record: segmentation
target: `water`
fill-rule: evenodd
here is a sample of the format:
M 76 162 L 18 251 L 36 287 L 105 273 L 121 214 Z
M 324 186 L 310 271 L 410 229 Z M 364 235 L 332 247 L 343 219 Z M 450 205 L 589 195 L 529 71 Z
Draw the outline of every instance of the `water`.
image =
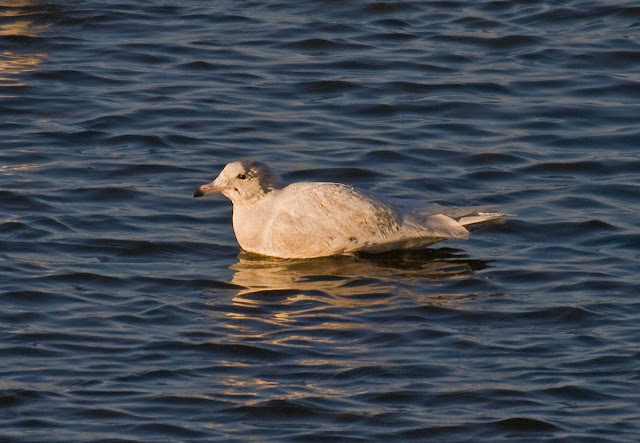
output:
M 640 311 L 638 266 L 640 251 L 640 7 L 630 2 L 374 2 L 26 1 L 0 1 L 0 441 L 304 441 L 308 440 L 549 441 L 636 441 L 640 428 Z M 384 196 L 456 205 L 487 205 L 516 215 L 503 224 L 473 233 L 469 241 L 448 241 L 419 252 L 281 262 L 239 252 L 231 227 L 231 205 L 225 198 L 191 200 L 192 189 L 214 178 L 226 162 L 251 157 L 266 161 L 289 180 L 341 181 Z

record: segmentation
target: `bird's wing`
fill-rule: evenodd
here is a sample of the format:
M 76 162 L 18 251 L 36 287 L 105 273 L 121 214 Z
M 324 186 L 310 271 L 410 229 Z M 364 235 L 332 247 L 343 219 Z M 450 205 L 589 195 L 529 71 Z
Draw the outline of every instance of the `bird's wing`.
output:
M 398 231 L 399 223 L 396 214 L 388 207 L 360 193 L 345 185 L 334 183 L 298 183 L 286 188 L 278 198 L 278 204 L 274 208 L 273 215 L 266 228 L 267 236 L 273 240 L 271 247 L 284 249 L 305 250 L 314 255 L 325 255 L 329 253 L 338 253 L 358 249 L 361 245 L 383 240 Z

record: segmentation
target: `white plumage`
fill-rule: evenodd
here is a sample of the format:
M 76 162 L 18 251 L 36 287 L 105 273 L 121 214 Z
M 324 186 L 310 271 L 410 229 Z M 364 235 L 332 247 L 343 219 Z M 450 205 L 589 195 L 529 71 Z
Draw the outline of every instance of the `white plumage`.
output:
M 211 193 L 222 193 L 233 202 L 233 226 L 238 243 L 246 251 L 259 254 L 283 258 L 309 258 L 352 253 L 357 251 L 380 252 L 395 249 L 423 247 L 448 238 L 468 238 L 469 233 L 466 227 L 499 219 L 504 214 L 480 212 L 474 209 L 450 208 L 447 216 L 447 208 L 437 205 L 426 208 L 403 212 L 357 191 L 343 183 L 301 182 L 286 185 L 274 171 L 264 164 L 256 161 L 230 162 L 213 182 L 201 186 L 195 190 L 193 196 L 198 197 Z

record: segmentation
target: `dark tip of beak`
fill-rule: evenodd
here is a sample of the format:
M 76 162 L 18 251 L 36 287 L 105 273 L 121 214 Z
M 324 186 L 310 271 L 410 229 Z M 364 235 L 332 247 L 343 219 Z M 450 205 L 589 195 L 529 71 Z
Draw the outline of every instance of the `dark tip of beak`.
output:
M 195 189 L 192 195 L 193 198 L 201 197 L 205 195 L 204 194 L 200 188 L 196 188 L 198 189 Z

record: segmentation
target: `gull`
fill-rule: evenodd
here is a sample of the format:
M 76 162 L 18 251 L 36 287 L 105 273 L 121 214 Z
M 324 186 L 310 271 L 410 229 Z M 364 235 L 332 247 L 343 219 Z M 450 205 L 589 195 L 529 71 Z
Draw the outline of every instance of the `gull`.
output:
M 238 161 L 227 164 L 213 182 L 197 187 L 192 197 L 201 197 L 207 194 L 222 194 L 232 201 L 233 207 L 233 227 L 239 246 L 245 251 L 262 255 L 288 259 L 303 259 L 363 252 L 378 253 L 392 250 L 422 248 L 448 238 L 465 239 L 469 237 L 469 228 L 497 220 L 506 214 L 482 211 L 475 208 L 448 208 L 438 205 L 414 209 L 398 208 L 375 199 L 344 184 L 328 182 L 298 182 L 287 185 L 280 176 L 265 164 L 257 161 Z

